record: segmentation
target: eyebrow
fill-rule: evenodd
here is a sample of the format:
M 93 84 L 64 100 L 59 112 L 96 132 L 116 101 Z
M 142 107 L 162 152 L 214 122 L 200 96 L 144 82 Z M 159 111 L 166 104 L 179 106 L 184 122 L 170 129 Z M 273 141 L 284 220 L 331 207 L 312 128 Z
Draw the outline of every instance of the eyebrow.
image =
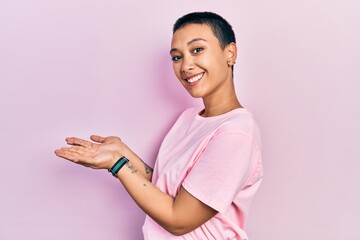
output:
M 207 41 L 205 39 L 201 38 L 195 38 L 191 40 L 187 43 L 187 47 L 188 46 L 193 43 L 199 41 Z M 170 50 L 170 54 L 175 51 L 179 51 L 178 50 L 177 48 L 173 48 Z

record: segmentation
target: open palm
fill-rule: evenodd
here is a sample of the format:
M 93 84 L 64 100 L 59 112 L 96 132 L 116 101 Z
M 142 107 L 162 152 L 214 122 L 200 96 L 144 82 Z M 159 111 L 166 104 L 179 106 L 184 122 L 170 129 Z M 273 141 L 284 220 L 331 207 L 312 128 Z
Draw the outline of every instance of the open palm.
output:
M 63 158 L 82 165 L 96 169 L 109 169 L 119 158 L 122 154 L 125 148 L 125 144 L 117 137 L 104 137 L 93 135 L 90 138 L 93 142 L 78 138 L 74 137 L 66 138 L 66 142 L 71 146 L 69 147 L 64 147 L 55 151 L 56 155 Z

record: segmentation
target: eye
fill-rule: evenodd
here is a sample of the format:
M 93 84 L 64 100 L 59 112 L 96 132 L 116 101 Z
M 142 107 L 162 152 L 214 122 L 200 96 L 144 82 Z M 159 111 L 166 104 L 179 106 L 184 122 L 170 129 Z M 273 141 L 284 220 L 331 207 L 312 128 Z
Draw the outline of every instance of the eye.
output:
M 204 48 L 200 47 L 195 48 L 193 49 L 193 53 L 196 54 L 204 50 Z
M 174 56 L 170 59 L 174 62 L 176 62 L 180 60 L 181 58 L 181 56 Z

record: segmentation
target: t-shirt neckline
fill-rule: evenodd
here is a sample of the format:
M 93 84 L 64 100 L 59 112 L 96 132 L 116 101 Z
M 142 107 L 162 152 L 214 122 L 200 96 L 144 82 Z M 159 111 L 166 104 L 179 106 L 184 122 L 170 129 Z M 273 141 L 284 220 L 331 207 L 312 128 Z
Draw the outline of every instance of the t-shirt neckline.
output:
M 196 110 L 196 119 L 203 120 L 203 121 L 207 120 L 220 118 L 225 117 L 229 115 L 231 115 L 237 112 L 247 112 L 247 109 L 243 107 L 239 108 L 236 108 L 225 113 L 219 115 L 208 117 L 204 117 L 200 115 L 204 110 L 204 108 L 199 109 L 198 107 Z

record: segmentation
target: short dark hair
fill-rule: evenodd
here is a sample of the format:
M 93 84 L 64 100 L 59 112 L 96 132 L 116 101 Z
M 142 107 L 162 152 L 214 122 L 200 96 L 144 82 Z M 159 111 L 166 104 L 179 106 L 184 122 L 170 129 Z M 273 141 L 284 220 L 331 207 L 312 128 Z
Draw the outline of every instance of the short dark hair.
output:
M 235 35 L 231 25 L 223 18 L 217 14 L 210 12 L 194 12 L 185 15 L 178 19 L 175 23 L 173 27 L 173 34 L 179 29 L 189 24 L 204 24 L 208 25 L 211 29 L 213 33 L 219 41 L 221 48 L 224 49 L 228 44 L 232 43 L 236 43 Z

